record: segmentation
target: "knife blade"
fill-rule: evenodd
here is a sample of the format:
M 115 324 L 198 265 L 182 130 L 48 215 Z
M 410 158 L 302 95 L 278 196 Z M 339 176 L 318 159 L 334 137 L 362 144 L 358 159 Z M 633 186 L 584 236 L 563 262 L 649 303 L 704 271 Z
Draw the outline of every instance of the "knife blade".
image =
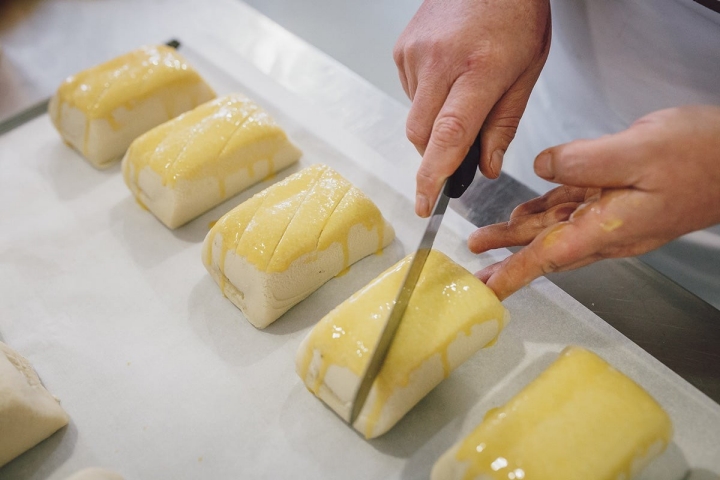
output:
M 348 424 L 353 425 L 362 410 L 374 382 L 382 367 L 384 361 L 390 348 L 431 249 L 447 208 L 450 198 L 459 198 L 467 189 L 474 179 L 476 169 L 479 164 L 480 152 L 480 134 L 478 134 L 462 163 L 454 173 L 447 179 L 435 204 L 424 233 L 414 255 L 409 268 L 401 285 L 385 325 L 377 342 L 359 385 L 352 406 Z

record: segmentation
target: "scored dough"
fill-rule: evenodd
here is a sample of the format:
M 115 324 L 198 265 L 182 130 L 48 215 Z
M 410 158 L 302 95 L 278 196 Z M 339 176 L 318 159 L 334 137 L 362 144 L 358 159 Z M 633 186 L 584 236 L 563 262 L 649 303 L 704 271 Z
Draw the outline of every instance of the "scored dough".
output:
M 492 345 L 509 319 L 508 313 L 492 291 L 469 272 L 439 251 L 432 250 L 424 267 L 387 356 L 353 427 L 370 439 L 386 432 L 418 402 L 456 368 L 481 348 Z M 307 387 L 347 422 L 358 386 L 380 335 L 412 259 L 409 255 L 379 276 L 324 317 L 305 338 L 296 355 L 296 370 Z
M 147 132 L 132 143 L 123 160 L 123 171 L 125 182 L 139 203 L 146 207 L 170 229 L 180 226 L 245 189 L 297 161 L 302 152 L 290 142 L 285 133 L 270 116 L 252 101 L 240 94 L 232 94 L 206 103 Z
M 150 129 L 215 97 L 215 93 L 175 49 L 163 45 L 143 47 L 104 63 L 80 72 L 68 78 L 62 83 L 49 103 L 49 114 L 54 125 L 66 143 L 78 151 L 94 166 L 100 168 L 108 167 L 123 154 L 134 139 Z
M 264 328 L 329 280 L 357 261 L 373 253 L 379 252 L 394 239 L 394 231 L 371 200 L 333 169 L 321 164 L 316 164 L 293 175 L 257 194 L 223 216 L 208 233 L 203 246 L 203 261 L 208 271 L 226 297 L 241 309 L 247 319 L 258 328 Z

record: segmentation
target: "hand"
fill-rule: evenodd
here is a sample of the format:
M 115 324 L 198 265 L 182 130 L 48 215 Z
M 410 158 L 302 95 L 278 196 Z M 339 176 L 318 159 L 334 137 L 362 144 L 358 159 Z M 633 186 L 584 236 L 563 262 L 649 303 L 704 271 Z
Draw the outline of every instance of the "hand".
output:
M 417 174 L 416 214 L 428 217 L 444 181 L 460 164 L 482 126 L 480 170 L 487 177 L 496 178 L 500 172 L 504 153 L 513 137 L 531 92 L 548 55 L 551 35 L 550 7 L 548 0 L 501 0 L 490 2 L 471 0 L 426 0 L 399 38 L 394 50 L 394 57 L 404 89 L 413 103 L 407 121 L 407 137 L 424 157 Z
M 503 261 L 490 266 L 475 274 L 503 299 L 545 273 L 574 269 L 604 258 L 632 256 L 648 252 L 684 234 L 720 223 L 720 106 L 693 106 L 655 112 L 635 122 L 627 131 L 593 140 L 581 140 L 547 149 L 535 159 L 535 172 L 543 178 L 564 185 L 519 206 L 511 213 L 510 222 L 479 228 L 468 239 L 469 250 L 478 253 L 501 247 L 528 245 Z

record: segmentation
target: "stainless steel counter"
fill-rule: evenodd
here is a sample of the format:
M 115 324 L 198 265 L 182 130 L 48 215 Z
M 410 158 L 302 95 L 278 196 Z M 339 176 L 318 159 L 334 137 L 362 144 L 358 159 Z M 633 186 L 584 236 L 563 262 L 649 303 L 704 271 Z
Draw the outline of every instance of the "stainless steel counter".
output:
M 242 4 L 231 0 L 213 0 L 200 4 L 188 0 L 169 3 L 161 1 L 23 1 L 0 2 L 0 43 L 4 49 L 0 62 L 0 123 L 10 119 L 48 96 L 65 76 L 145 43 L 164 41 L 173 37 L 211 44 L 215 38 L 230 46 L 266 73 L 272 72 L 281 81 L 291 75 L 302 80 L 293 82 L 292 88 L 313 99 L 340 122 L 351 125 L 359 138 L 373 139 L 371 146 L 387 158 L 407 154 L 413 147 L 397 138 L 404 138 L 404 121 L 407 109 L 335 61 Z M 720 402 L 720 312 L 636 259 L 607 260 L 578 271 L 551 275 L 550 279 L 587 307 L 716 401 Z M 533 192 L 504 174 L 497 182 L 478 178 L 467 194 L 453 206 L 477 226 L 504 220 L 514 206 L 534 196 Z M 361 97 L 363 102 L 355 100 L 349 110 L 347 100 Z M 325 89 L 334 93 L 335 98 L 326 98 Z M 482 199 L 483 209 L 475 209 Z

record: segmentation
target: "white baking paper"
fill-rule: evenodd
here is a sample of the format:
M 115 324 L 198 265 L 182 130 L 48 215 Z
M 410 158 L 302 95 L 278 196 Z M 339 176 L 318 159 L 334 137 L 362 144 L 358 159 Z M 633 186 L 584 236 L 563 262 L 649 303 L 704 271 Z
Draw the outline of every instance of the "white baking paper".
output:
M 548 366 L 567 344 L 581 345 L 595 351 L 647 389 L 671 415 L 676 430 L 673 444 L 640 478 L 707 480 L 720 470 L 720 407 L 549 282 L 540 279 L 505 302 L 513 318 L 495 346 L 481 351 L 444 381 L 385 436 L 367 442 L 307 391 L 294 371 L 294 356 L 301 339 L 324 314 L 415 247 L 424 224 L 412 215 L 412 171 L 401 160 L 384 158 L 310 104 L 239 58 L 220 67 L 212 62 L 216 52 L 184 52 L 220 94 L 240 90 L 270 110 L 304 152 L 301 164 L 275 177 L 274 182 L 304 166 L 321 161 L 334 167 L 370 195 L 395 227 L 398 237 L 382 255 L 372 256 L 353 266 L 347 275 L 333 279 L 267 329 L 257 331 L 221 293 L 204 269 L 200 259 L 201 243 L 211 222 L 267 185 L 261 183 L 173 232 L 136 204 L 124 184 L 118 166 L 98 172 L 63 143 L 45 115 L 0 138 L 0 338 L 31 360 L 47 387 L 72 417 L 70 425 L 0 470 L 2 479 L 61 479 L 86 466 L 102 466 L 122 473 L 126 479 L 313 478 L 317 479 L 426 478 L 434 461 L 451 445 L 474 428 L 489 408 L 502 404 Z M 449 211 L 435 246 L 474 272 L 508 253 L 475 256 L 466 251 L 465 240 L 474 227 Z

